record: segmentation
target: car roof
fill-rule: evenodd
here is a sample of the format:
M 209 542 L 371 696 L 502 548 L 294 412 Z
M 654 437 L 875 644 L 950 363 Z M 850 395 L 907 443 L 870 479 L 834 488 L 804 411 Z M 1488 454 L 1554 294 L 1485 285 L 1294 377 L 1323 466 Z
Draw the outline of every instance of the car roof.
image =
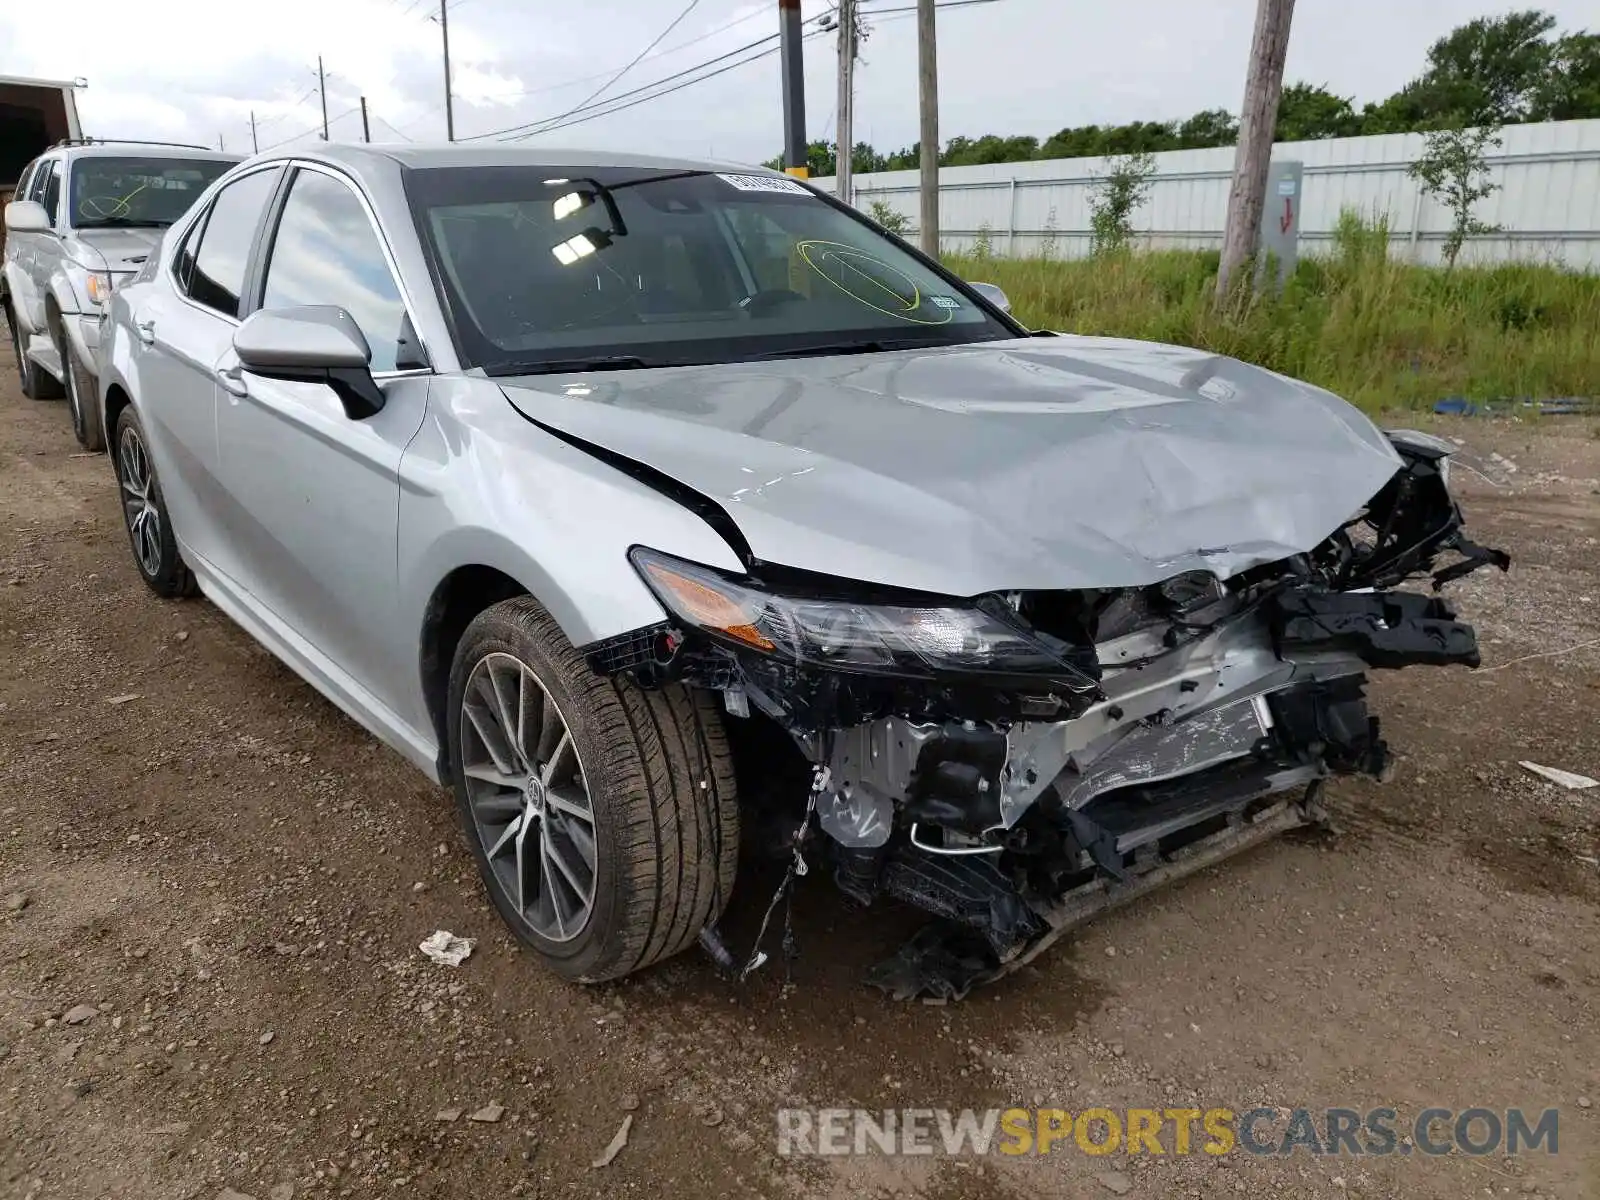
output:
M 671 171 L 711 171 L 776 174 L 766 167 L 709 159 L 694 159 L 623 153 L 609 150 L 553 149 L 496 144 L 458 143 L 418 144 L 318 143 L 284 148 L 260 156 L 262 160 L 298 157 L 337 163 L 358 171 L 383 161 L 411 169 L 529 166 L 562 170 L 581 168 L 630 168 Z
M 210 161 L 241 162 L 248 156 L 209 149 L 203 147 L 131 141 L 127 142 L 110 141 L 85 144 L 75 144 L 54 148 L 73 158 L 113 157 L 165 158 Z

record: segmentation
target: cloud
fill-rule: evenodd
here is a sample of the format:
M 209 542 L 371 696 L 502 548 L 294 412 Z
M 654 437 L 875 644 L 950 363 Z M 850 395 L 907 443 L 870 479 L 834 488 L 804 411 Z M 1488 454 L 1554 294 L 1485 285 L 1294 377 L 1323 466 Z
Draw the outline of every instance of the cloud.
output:
M 412 139 L 439 139 L 444 132 L 440 33 L 434 0 L 281 0 L 250 10 L 209 0 L 78 0 L 65 37 L 59 8 L 37 3 L 6 3 L 0 17 L 6 73 L 91 80 L 79 103 L 87 133 L 183 140 L 248 149 L 252 111 L 261 144 L 320 133 L 321 111 L 315 92 L 317 54 L 324 59 L 334 137 L 359 138 L 358 98 L 365 94 L 378 131 L 386 123 Z M 1139 4 L 1067 3 L 1063 0 L 999 0 L 939 14 L 941 134 L 1030 133 L 1043 137 L 1067 125 L 1181 117 L 1206 107 L 1238 108 L 1256 0 L 1141 0 Z M 522 0 L 449 0 L 457 134 L 476 134 L 564 114 L 649 43 L 680 10 L 679 0 L 587 0 L 582 5 L 528 4 Z M 777 152 L 782 137 L 779 66 L 775 54 L 648 104 L 539 136 L 532 144 L 706 154 L 754 162 Z M 1364 100 L 1380 99 L 1418 73 L 1428 44 L 1482 10 L 1482 0 L 1397 4 L 1390 0 L 1299 5 L 1289 52 L 1288 74 Z M 915 22 L 904 13 L 876 15 L 858 75 L 857 136 L 883 147 L 906 146 L 917 139 Z M 703 0 L 661 46 L 605 94 L 613 97 L 777 32 L 777 12 L 770 0 Z M 808 130 L 813 139 L 832 135 L 835 84 L 833 38 L 821 37 L 805 45 Z M 1592 19 L 1592 0 L 1545 0 L 1566 29 Z M 866 10 L 904 7 L 914 0 L 863 0 Z M 808 17 L 824 12 L 827 0 L 804 0 Z

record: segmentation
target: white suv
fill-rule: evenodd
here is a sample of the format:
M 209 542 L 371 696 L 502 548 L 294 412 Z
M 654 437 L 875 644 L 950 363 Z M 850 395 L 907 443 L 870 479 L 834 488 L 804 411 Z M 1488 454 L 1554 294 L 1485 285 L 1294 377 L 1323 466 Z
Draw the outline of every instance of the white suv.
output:
M 211 182 L 241 159 L 198 147 L 132 142 L 62 142 L 25 168 L 12 202 L 5 207 L 5 259 L 0 277 L 0 302 L 10 330 L 24 394 L 39 399 L 68 396 L 76 437 L 87 450 L 103 449 L 104 433 L 96 385 L 100 311 L 114 286 L 137 271 L 170 225 L 184 214 Z

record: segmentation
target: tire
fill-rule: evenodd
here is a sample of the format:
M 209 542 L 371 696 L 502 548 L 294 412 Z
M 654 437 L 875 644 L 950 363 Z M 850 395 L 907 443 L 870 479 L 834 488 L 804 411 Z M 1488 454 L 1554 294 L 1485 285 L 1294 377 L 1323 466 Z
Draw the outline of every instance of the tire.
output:
M 196 595 L 199 589 L 193 575 L 179 553 L 142 425 L 132 405 L 124 408 L 118 418 L 112 458 L 135 564 L 147 585 L 161 598 L 174 599 Z
M 14 312 L 8 303 L 4 312 L 10 330 L 13 353 L 16 359 L 21 390 L 25 397 L 38 400 L 60 399 L 63 394 L 60 384 L 44 370 L 27 358 L 24 352 L 21 329 Z
M 59 319 L 52 332 L 64 369 L 64 384 L 75 437 L 85 451 L 97 452 L 105 450 L 105 440 L 99 410 L 97 389 L 90 374 L 81 364 Z
M 630 681 L 595 675 L 546 611 L 528 596 L 493 605 L 467 626 L 453 659 L 448 698 L 449 758 L 461 820 L 489 895 L 508 926 L 564 979 L 588 983 L 618 978 L 683 951 L 719 916 L 732 889 L 738 859 L 739 819 L 733 767 L 719 711 L 707 694 L 675 685 L 647 692 Z M 505 728 L 496 711 L 523 721 L 522 753 L 511 776 L 492 766 L 483 722 Z M 519 791 L 513 779 L 530 770 L 551 782 Z M 576 752 L 576 763 L 559 747 L 562 726 Z M 555 860 L 544 857 L 548 851 L 573 867 L 557 879 Z M 591 896 L 586 914 L 576 912 L 586 882 Z M 518 874 L 532 888 L 519 899 L 513 888 Z M 586 872 L 582 860 L 585 835 L 593 858 Z M 572 814 L 587 804 L 588 818 Z M 547 724 L 553 710 L 560 727 Z

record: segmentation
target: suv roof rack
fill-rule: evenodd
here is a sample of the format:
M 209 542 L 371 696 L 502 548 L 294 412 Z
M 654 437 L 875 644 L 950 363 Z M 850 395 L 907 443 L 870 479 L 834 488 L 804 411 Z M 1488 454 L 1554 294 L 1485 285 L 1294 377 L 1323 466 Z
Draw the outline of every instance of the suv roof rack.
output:
M 81 137 L 83 138 L 65 138 L 58 141 L 52 148 L 96 145 L 119 144 L 184 148 L 209 151 L 209 147 L 191 143 L 185 143 L 116 138 Z

